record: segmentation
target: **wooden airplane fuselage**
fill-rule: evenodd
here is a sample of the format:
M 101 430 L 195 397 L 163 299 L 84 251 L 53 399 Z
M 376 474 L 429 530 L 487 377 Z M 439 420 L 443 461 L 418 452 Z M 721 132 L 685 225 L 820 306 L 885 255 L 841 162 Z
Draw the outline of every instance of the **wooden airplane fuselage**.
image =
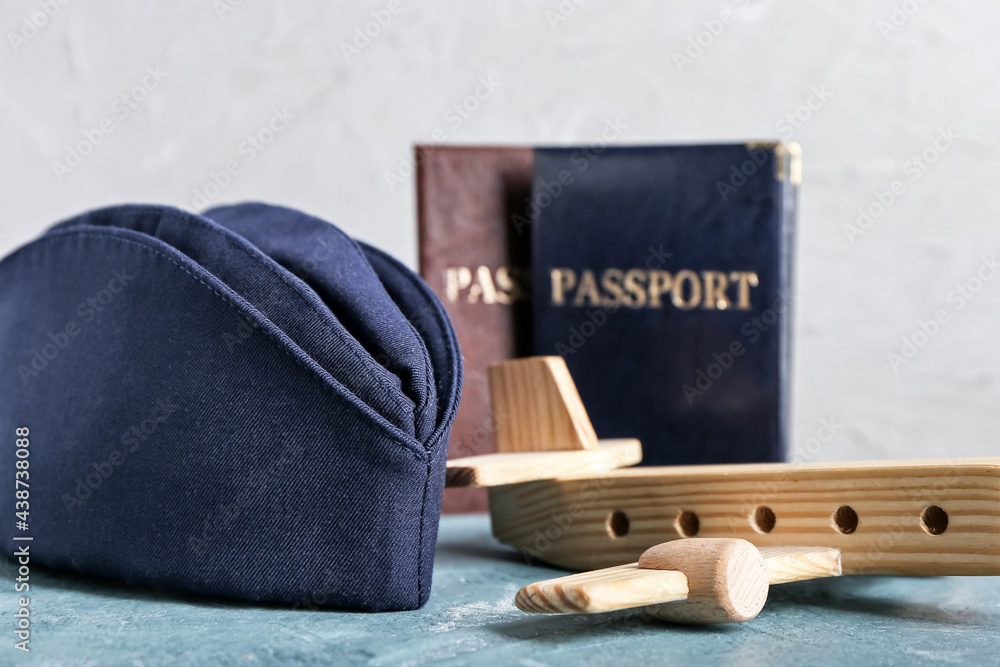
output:
M 558 357 L 535 357 L 497 363 L 489 368 L 491 402 L 496 421 L 497 454 L 448 461 L 448 486 L 488 486 L 494 537 L 520 550 L 525 557 L 576 570 L 595 570 L 633 562 L 652 546 L 683 538 L 742 538 L 757 547 L 820 547 L 840 550 L 843 574 L 948 575 L 1000 575 L 1000 458 L 952 459 L 806 464 L 736 464 L 628 468 L 641 460 L 641 445 L 635 440 L 598 440 L 564 361 Z
M 761 547 L 792 545 L 836 548 L 841 551 L 844 574 L 945 575 L 1000 575 L 1000 458 L 808 464 L 754 464 L 629 468 L 491 487 L 489 491 L 493 533 L 497 539 L 520 550 L 525 556 L 577 571 L 604 568 L 636 560 L 651 545 L 687 537 L 737 537 Z

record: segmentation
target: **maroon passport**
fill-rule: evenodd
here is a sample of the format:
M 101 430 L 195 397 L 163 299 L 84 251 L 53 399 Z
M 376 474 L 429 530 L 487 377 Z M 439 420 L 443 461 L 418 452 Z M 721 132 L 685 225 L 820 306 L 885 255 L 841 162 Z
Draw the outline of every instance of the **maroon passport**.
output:
M 490 411 L 486 370 L 491 363 L 529 354 L 531 341 L 530 304 L 531 229 L 527 212 L 532 190 L 534 150 L 529 147 L 483 147 L 420 145 L 416 149 L 420 273 L 443 303 L 456 329 L 464 359 L 464 378 L 461 402 L 451 434 L 449 459 L 495 452 L 495 422 Z M 444 495 L 443 512 L 484 512 L 488 507 L 485 489 L 447 489 Z

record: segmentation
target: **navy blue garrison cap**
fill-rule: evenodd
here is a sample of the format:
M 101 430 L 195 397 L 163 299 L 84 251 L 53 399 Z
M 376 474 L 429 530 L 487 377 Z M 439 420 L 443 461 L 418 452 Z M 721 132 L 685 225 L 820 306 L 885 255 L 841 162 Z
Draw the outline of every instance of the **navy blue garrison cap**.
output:
M 293 210 L 258 203 L 213 208 L 200 216 L 162 206 L 122 206 L 90 212 L 60 224 L 0 261 L 0 518 L 6 555 L 28 548 L 32 563 L 242 599 L 371 610 L 411 610 L 424 604 L 429 595 L 449 433 L 461 389 L 461 358 L 454 332 L 438 300 L 415 274 L 381 251 L 351 239 L 333 225 Z

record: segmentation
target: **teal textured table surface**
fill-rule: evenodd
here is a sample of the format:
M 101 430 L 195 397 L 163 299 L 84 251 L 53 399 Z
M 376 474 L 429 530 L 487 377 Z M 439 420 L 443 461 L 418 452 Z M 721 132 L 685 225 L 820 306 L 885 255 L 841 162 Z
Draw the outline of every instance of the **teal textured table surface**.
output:
M 517 590 L 528 583 L 561 575 L 561 571 L 526 563 L 518 553 L 492 540 L 486 516 L 453 516 L 442 519 L 432 597 L 426 608 L 413 612 L 366 614 L 253 605 L 123 584 L 31 567 L 31 654 L 14 650 L 15 573 L 10 563 L 3 562 L 4 593 L 0 593 L 4 639 L 0 657 L 2 664 L 77 665 L 217 665 L 424 664 L 610 665 L 625 664 L 826 665 L 1000 664 L 1000 577 L 846 577 L 774 586 L 762 614 L 746 624 L 727 626 L 679 626 L 646 619 L 639 611 L 626 611 L 590 616 L 550 616 L 521 614 L 512 603 Z

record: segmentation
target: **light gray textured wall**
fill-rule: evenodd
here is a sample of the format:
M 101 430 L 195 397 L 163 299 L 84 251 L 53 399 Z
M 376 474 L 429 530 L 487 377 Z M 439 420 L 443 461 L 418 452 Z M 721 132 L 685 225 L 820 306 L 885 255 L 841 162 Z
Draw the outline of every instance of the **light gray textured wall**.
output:
M 748 1 L 645 3 L 595 0 L 391 3 L 383 0 L 345 7 L 329 2 L 105 2 L 8 0 L 4 4 L 0 53 L 0 203 L 0 253 L 26 241 L 53 221 L 91 207 L 127 201 L 165 202 L 192 208 L 211 176 L 234 160 L 241 171 L 212 202 L 258 199 L 293 205 L 336 221 L 352 233 L 416 263 L 414 188 L 407 168 L 413 142 L 429 139 L 438 127 L 449 142 L 545 143 L 591 141 L 614 115 L 627 121 L 621 142 L 677 142 L 785 138 L 803 145 L 805 170 L 798 241 L 793 440 L 797 459 L 819 459 L 1000 454 L 996 433 L 1000 420 L 999 280 L 984 282 L 969 300 L 953 290 L 994 271 L 988 260 L 998 251 L 1000 58 L 995 42 L 1000 6 L 965 1 L 930 5 L 908 0 L 845 3 Z M 293 116 L 262 151 L 242 142 L 268 125 L 276 108 Z M 87 133 L 101 142 L 71 171 L 53 168 Z M 862 206 L 876 212 L 897 179 L 895 200 L 859 234 L 848 234 Z M 345 49 L 374 17 L 392 18 L 364 48 Z M 895 370 L 887 357 L 915 334 L 924 347 Z M 464 116 L 452 110 L 484 81 L 477 110 Z M 948 319 L 926 342 L 918 331 L 939 310 Z M 830 418 L 840 425 L 828 443 L 810 442 Z M 167 73 L 159 83 L 146 69 Z M 25 22 L 45 23 L 35 33 Z

